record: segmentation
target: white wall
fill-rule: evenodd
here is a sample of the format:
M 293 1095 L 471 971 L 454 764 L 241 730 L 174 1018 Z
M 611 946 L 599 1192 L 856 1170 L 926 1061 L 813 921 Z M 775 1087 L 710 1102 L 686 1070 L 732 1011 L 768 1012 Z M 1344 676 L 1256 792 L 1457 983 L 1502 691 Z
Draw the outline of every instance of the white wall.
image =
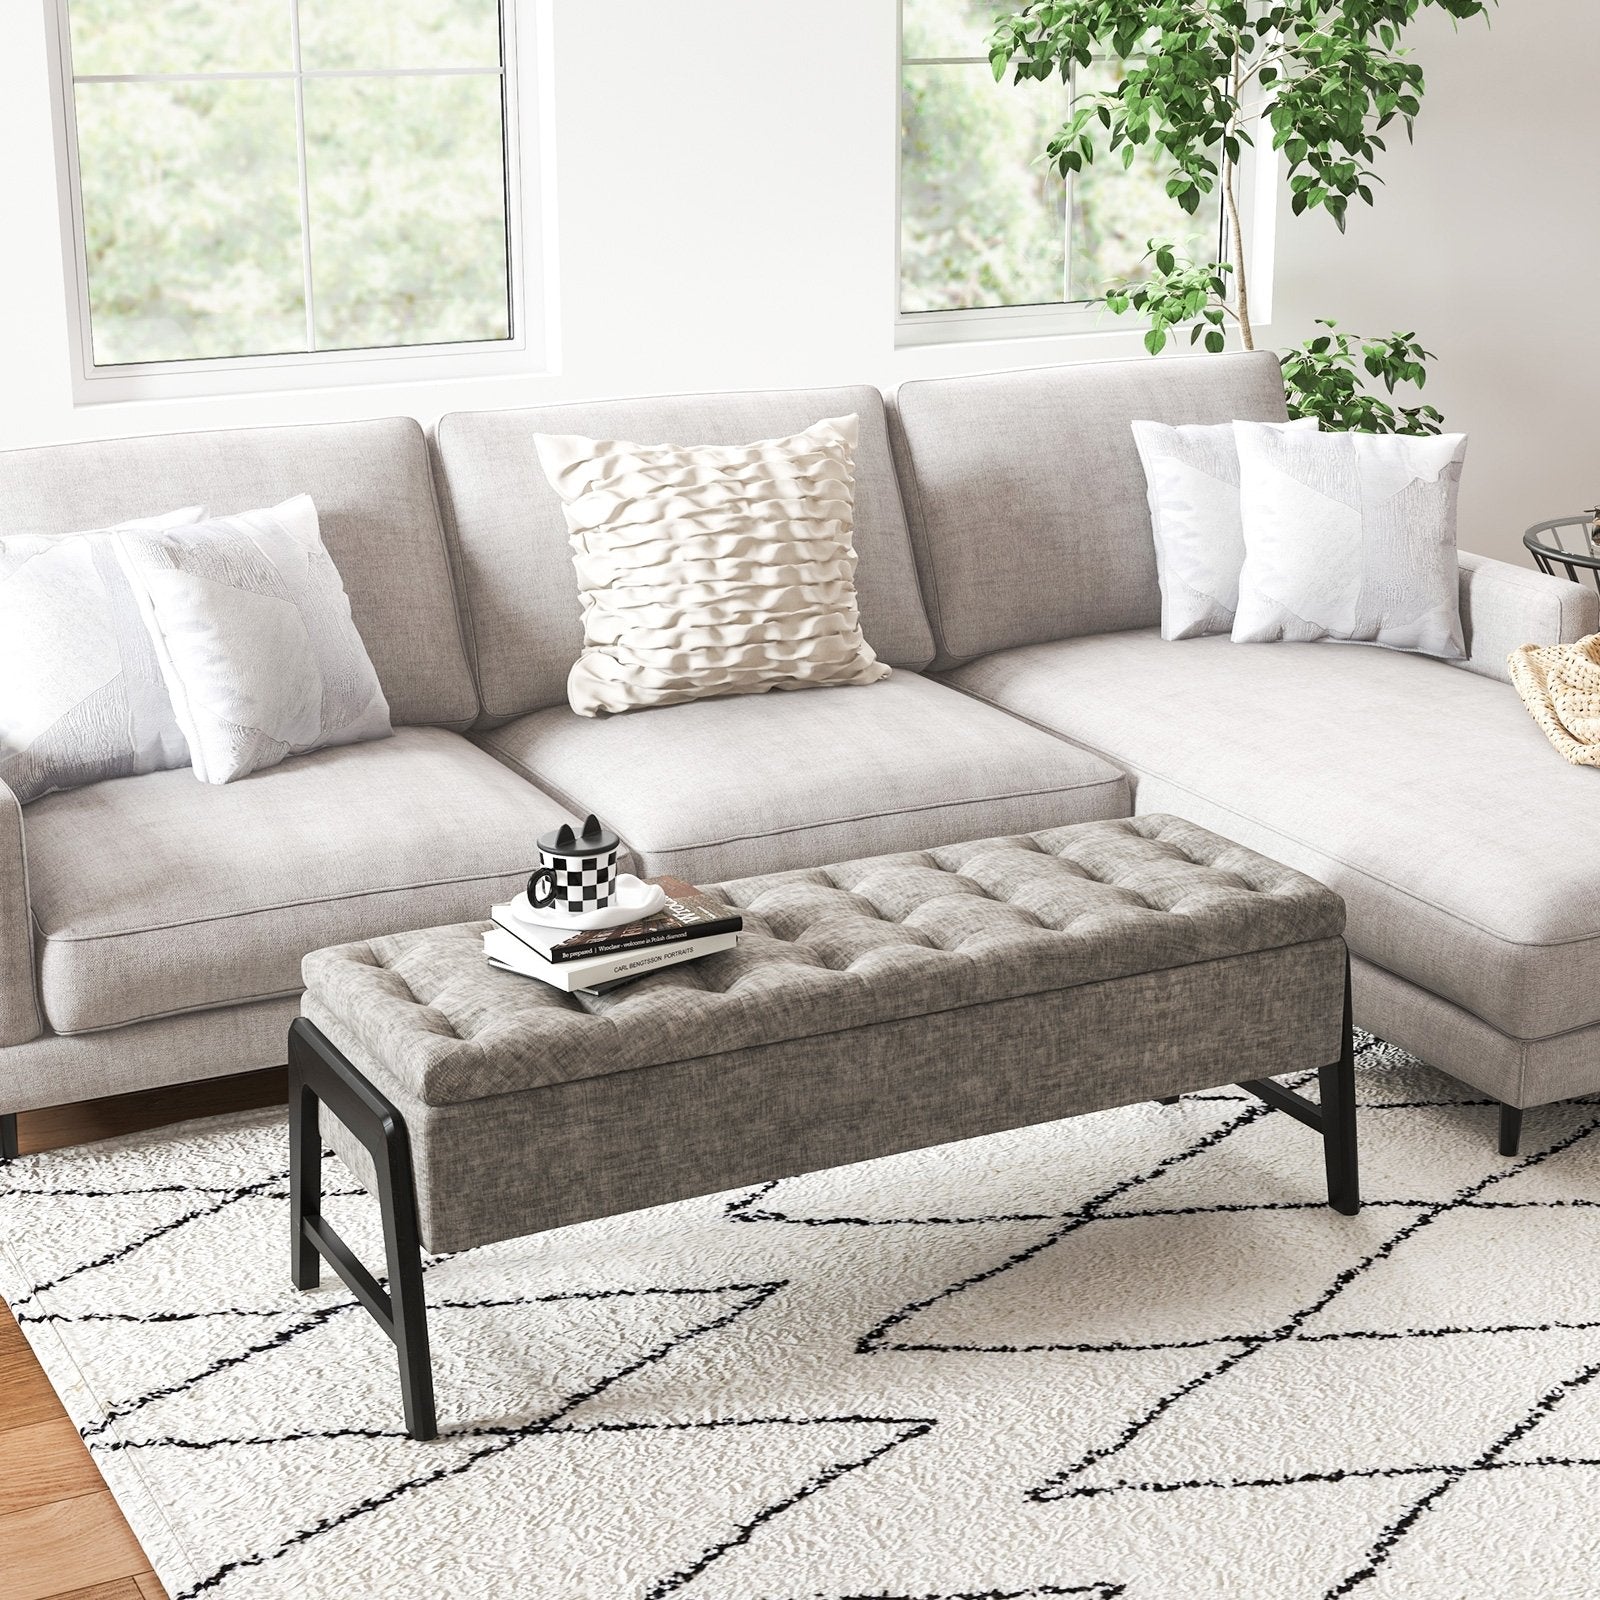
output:
M 1137 354 L 1137 336 L 1124 333 L 899 350 L 892 343 L 897 19 L 893 0 L 607 0 L 552 0 L 560 371 L 443 382 L 375 385 L 73 407 L 68 366 L 65 295 L 46 72 L 44 0 L 6 0 L 0 11 L 0 219 L 0 448 L 109 434 L 412 412 L 427 422 L 447 410 L 665 390 L 867 381 L 889 385 L 907 376 Z M 1305 333 L 1313 316 L 1330 313 L 1361 332 L 1416 326 L 1441 358 L 1434 397 L 1451 423 L 1474 434 L 1464 498 L 1464 544 L 1516 558 L 1521 527 L 1600 496 L 1593 446 L 1600 353 L 1594 318 L 1562 309 L 1593 294 L 1600 251 L 1591 78 L 1600 55 L 1600 9 L 1589 0 L 1509 0 L 1490 31 L 1429 23 L 1417 35 L 1430 86 L 1415 150 L 1394 150 L 1377 213 L 1354 217 L 1343 241 L 1321 215 L 1280 226 L 1276 339 Z
M 1504 0 L 1491 21 L 1454 25 L 1431 11 L 1414 27 L 1413 48 L 1428 80 L 1414 148 L 1395 130 L 1374 209 L 1353 211 L 1343 238 L 1323 216 L 1284 220 L 1279 229 L 1275 343 L 1294 342 L 1312 333 L 1312 318 L 1329 315 L 1363 334 L 1414 328 L 1439 359 L 1424 395 L 1442 410 L 1448 427 L 1471 435 L 1462 493 L 1461 542 L 1466 548 L 1527 563 L 1520 534 L 1532 522 L 1593 506 L 1600 498 L 1600 161 L 1594 154 L 1600 119 L 1600 7 L 1591 0 Z

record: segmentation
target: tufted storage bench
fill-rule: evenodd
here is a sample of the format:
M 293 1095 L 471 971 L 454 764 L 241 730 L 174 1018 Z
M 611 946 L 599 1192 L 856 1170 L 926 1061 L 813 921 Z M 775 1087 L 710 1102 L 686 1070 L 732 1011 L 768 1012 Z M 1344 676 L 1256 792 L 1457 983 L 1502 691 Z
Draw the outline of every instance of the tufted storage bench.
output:
M 651 974 L 597 997 L 573 996 L 486 965 L 479 922 L 406 933 L 320 950 L 305 958 L 303 1016 L 290 1031 L 296 1282 L 315 1284 L 320 1253 L 346 1276 L 399 1344 L 409 1423 L 420 1437 L 432 1434 L 418 1246 L 444 1252 L 767 1179 L 1237 1081 L 1326 1133 L 1331 1203 L 1356 1209 L 1346 956 L 1341 899 L 1308 877 L 1176 817 L 1150 815 L 760 876 L 712 887 L 745 917 L 738 948 Z M 324 1134 L 385 1207 L 391 1300 L 320 1218 L 318 1117 Z M 1261 1079 L 1301 1069 L 1323 1069 L 1323 1109 Z

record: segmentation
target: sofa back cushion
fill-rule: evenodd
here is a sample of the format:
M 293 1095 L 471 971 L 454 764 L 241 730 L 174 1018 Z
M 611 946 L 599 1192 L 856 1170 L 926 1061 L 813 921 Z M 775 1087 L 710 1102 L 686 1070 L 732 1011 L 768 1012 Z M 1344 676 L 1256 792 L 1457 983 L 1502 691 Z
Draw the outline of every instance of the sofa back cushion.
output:
M 277 504 L 303 492 L 314 500 L 322 538 L 342 578 L 356 624 L 397 723 L 467 727 L 478 709 L 461 637 L 444 537 L 437 512 L 424 432 L 411 417 L 356 422 L 136 437 L 0 452 L 0 525 L 6 532 L 51 534 L 105 526 L 182 505 L 202 504 L 219 517 Z
M 854 537 L 862 631 L 879 658 L 899 667 L 925 668 L 934 654 L 887 436 L 882 396 L 869 386 L 832 389 L 720 393 L 591 402 L 544 408 L 449 414 L 437 424 L 436 463 L 447 531 L 456 544 L 464 600 L 464 618 L 486 722 L 498 722 L 566 701 L 567 674 L 584 645 L 579 596 L 562 504 L 545 477 L 533 441 L 541 433 L 630 440 L 640 444 L 737 445 L 798 433 L 821 419 L 855 413 L 861 421 L 855 460 Z
M 1268 352 L 1180 359 L 1100 362 L 904 383 L 895 394 L 890 422 L 927 605 L 943 667 L 1013 646 L 1157 625 L 1160 599 L 1144 475 L 1130 425 L 1139 418 L 1177 425 L 1286 418 L 1279 361 Z

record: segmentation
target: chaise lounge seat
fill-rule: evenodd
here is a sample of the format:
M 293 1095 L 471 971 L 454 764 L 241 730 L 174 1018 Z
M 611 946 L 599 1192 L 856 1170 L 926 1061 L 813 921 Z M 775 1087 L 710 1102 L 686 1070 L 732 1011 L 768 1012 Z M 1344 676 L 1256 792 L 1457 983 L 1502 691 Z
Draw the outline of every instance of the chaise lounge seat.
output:
M 1463 554 L 1460 591 L 1469 658 L 1457 664 L 1371 646 L 1332 643 L 1235 645 L 1226 636 L 1164 641 L 1144 478 L 1128 425 L 1135 418 L 1203 422 L 1284 417 L 1284 390 L 1275 357 L 1246 355 L 1139 366 L 1121 363 L 910 383 L 896 397 L 896 443 L 913 495 L 913 522 L 945 683 L 1107 759 L 1131 774 L 1136 813 L 1174 812 L 1315 876 L 1346 898 L 1357 1022 L 1503 1102 L 1502 1147 L 1514 1147 L 1521 1108 L 1594 1091 L 1600 1078 L 1600 862 L 1583 844 L 1600 803 L 1600 774 L 1567 766 L 1551 749 L 1507 682 L 1505 654 L 1519 644 L 1576 638 L 1600 626 L 1595 595 L 1574 584 Z
M 1560 761 L 1508 685 L 1448 664 L 1375 648 L 1329 644 L 1236 645 L 1221 637 L 1172 642 L 1144 631 L 1067 640 L 1004 652 L 957 670 L 949 681 L 1113 760 L 1134 775 L 1137 811 L 1177 812 L 1317 877 L 1346 899 L 1359 1015 L 1378 1032 L 1515 1107 L 1587 1092 L 1600 1039 L 1600 856 L 1582 847 L 1599 799 L 1590 773 Z

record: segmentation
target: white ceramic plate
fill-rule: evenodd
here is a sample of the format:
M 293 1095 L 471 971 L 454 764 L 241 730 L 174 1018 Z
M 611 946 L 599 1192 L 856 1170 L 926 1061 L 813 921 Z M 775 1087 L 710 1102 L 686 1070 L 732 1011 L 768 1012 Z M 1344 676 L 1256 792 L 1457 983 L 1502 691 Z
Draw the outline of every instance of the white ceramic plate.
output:
M 519 892 L 510 905 L 514 916 L 536 927 L 560 928 L 575 931 L 589 931 L 627 924 L 653 915 L 665 906 L 667 895 L 659 886 L 646 883 L 631 874 L 619 874 L 617 881 L 616 896 L 611 904 L 602 909 L 581 913 L 563 912 L 550 907 L 536 908 L 530 906 L 525 892 Z

